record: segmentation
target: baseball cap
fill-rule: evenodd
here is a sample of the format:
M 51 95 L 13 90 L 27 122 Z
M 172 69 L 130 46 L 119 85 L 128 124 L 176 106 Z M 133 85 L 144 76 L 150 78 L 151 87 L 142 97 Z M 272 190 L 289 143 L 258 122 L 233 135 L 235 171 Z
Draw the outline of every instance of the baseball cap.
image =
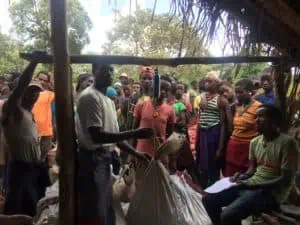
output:
M 32 80 L 28 86 L 29 87 L 35 87 L 39 89 L 41 90 L 39 91 L 43 91 L 43 88 L 40 82 L 35 80 Z

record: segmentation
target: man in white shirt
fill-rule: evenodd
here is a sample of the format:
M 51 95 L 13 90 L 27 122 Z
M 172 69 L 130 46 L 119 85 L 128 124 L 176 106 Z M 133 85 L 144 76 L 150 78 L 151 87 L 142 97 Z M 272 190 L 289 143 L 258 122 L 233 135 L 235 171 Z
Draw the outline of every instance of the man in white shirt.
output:
M 112 84 L 114 74 L 113 67 L 109 65 L 102 65 L 95 74 L 95 81 L 94 85 L 84 90 L 79 96 L 77 108 L 76 127 L 79 144 L 79 208 L 80 224 L 88 224 L 115 225 L 115 217 L 112 202 L 112 190 L 110 166 L 111 158 L 111 153 L 117 144 L 120 149 L 143 159 L 145 159 L 144 155 L 135 152 L 133 148 L 124 141 L 130 138 L 150 138 L 154 132 L 150 129 L 140 129 L 131 131 L 119 132 L 115 106 L 112 100 L 105 96 L 106 89 Z

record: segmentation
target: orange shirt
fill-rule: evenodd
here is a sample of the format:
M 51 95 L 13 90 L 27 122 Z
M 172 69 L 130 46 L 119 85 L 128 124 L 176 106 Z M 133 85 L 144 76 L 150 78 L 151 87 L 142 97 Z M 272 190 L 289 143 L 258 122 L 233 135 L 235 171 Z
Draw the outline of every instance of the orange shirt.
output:
M 234 128 L 233 130 L 232 137 L 233 139 L 244 140 L 250 141 L 250 140 L 258 135 L 257 127 L 256 122 L 256 112 L 258 108 L 258 107 L 262 104 L 257 101 L 254 101 L 242 114 L 236 110 L 234 117 L 233 124 Z
M 36 102 L 32 111 L 37 125 L 38 131 L 40 137 L 45 136 L 53 136 L 52 117 L 51 104 L 54 100 L 54 92 L 48 91 L 44 91 L 42 92 L 41 92 L 37 102 Z

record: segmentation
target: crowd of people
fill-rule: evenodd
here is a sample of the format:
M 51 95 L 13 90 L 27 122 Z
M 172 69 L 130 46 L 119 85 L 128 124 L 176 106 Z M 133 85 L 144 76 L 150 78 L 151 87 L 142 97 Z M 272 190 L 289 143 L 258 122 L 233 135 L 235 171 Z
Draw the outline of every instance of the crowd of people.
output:
M 233 182 L 238 183 L 235 187 L 216 194 L 203 193 L 203 204 L 214 225 L 229 224 L 240 224 L 242 219 L 250 215 L 272 209 L 285 200 L 294 182 L 298 165 L 298 150 L 296 141 L 291 137 L 280 133 L 280 127 L 283 120 L 282 114 L 276 106 L 271 74 L 262 74 L 260 82 L 261 93 L 256 93 L 253 82 L 248 79 L 243 79 L 234 84 L 220 80 L 217 71 L 210 71 L 200 80 L 187 85 L 173 77 L 164 74 L 160 76 L 160 94 L 157 98 L 152 95 L 154 71 L 152 67 L 142 67 L 139 76 L 139 80 L 135 81 L 123 73 L 118 78 L 114 78 L 114 68 L 109 65 L 101 65 L 95 74 L 85 73 L 80 75 L 74 92 L 75 125 L 78 144 L 79 179 L 79 215 L 81 224 L 116 224 L 112 202 L 111 166 L 114 174 L 118 174 L 122 166 L 130 161 L 149 161 L 155 157 L 155 152 L 173 132 L 186 134 L 188 138 L 188 149 L 192 158 L 189 172 L 195 184 L 203 190 L 223 177 L 231 177 Z M 49 157 L 56 145 L 55 112 L 55 95 L 53 91 L 52 74 L 44 71 L 38 73 L 34 78 L 34 71 L 37 63 L 33 60 L 21 74 L 12 74 L 10 78 L 0 78 L 1 103 L 1 147 L 0 152 L 3 193 L 5 198 L 4 215 L 23 214 L 34 217 L 37 202 L 45 195 L 46 187 L 50 185 L 48 170 L 52 164 Z M 170 170 L 180 170 L 179 159 L 174 163 L 174 156 L 168 155 L 158 159 Z M 226 209 L 222 212 L 224 205 Z

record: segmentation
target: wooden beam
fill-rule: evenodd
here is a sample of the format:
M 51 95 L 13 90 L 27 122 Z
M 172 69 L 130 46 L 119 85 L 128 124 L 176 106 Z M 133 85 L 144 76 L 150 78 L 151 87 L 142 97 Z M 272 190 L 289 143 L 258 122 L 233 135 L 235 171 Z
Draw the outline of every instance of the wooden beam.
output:
M 73 111 L 72 80 L 69 68 L 69 61 L 68 48 L 67 33 L 66 10 L 66 0 L 50 0 L 51 12 L 51 18 L 52 40 L 54 56 L 50 58 L 54 64 L 55 97 L 57 121 L 57 134 L 60 158 L 59 189 L 59 225 L 76 225 L 76 212 L 77 206 L 75 182 L 75 169 L 76 155 L 74 143 L 74 116 Z
M 102 64 L 107 64 L 130 65 L 143 65 L 147 66 L 152 65 L 158 65 L 173 66 L 195 64 L 215 64 L 238 63 L 264 63 L 269 62 L 274 63 L 278 63 L 282 61 L 297 63 L 296 61 L 290 58 L 284 57 L 259 57 L 239 56 L 217 57 L 195 57 L 173 58 L 149 58 L 130 56 L 112 56 L 90 55 L 74 55 L 70 57 L 71 63 L 76 64 L 95 64 L 93 65 Z M 53 63 L 53 57 L 49 55 L 39 59 L 39 63 Z M 33 56 L 30 54 L 21 53 L 20 56 L 21 57 L 28 60 Z M 297 61 L 300 62 L 300 60 Z

